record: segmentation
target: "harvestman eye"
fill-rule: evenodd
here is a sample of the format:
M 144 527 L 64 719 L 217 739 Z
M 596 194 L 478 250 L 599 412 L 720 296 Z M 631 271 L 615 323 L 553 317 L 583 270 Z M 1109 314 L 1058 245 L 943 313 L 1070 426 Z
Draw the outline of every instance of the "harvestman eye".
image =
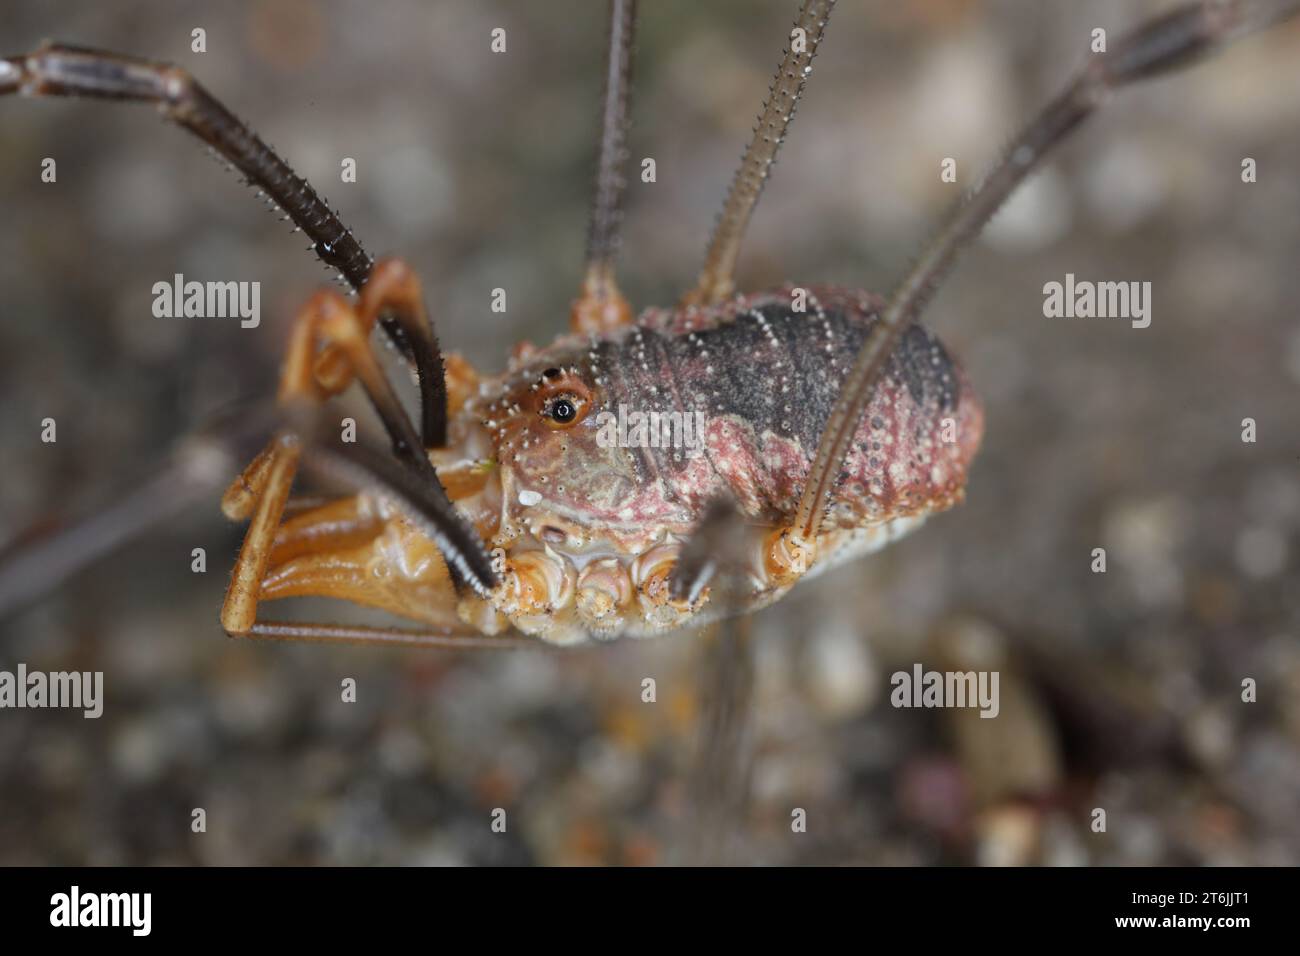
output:
M 576 396 L 562 395 L 548 402 L 543 414 L 552 421 L 560 425 L 566 425 L 574 423 L 580 414 L 580 401 Z

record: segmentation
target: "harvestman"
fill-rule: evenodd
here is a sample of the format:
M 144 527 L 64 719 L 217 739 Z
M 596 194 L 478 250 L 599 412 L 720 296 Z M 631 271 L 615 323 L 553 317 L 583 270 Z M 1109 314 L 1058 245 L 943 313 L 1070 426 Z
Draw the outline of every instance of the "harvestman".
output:
M 747 224 L 793 116 L 835 0 L 805 1 L 750 144 L 731 186 L 697 282 L 676 307 L 633 313 L 614 276 L 622 209 L 635 2 L 612 0 L 606 80 L 585 274 L 570 316 L 571 333 L 544 349 L 525 350 L 502 376 L 483 379 L 460 358 L 442 353 L 413 272 L 399 260 L 375 261 L 311 187 L 183 69 L 100 51 L 57 45 L 0 61 L 0 93 L 146 101 L 213 148 L 277 205 L 359 296 L 320 291 L 298 312 L 282 370 L 274 435 L 222 499 L 228 517 L 250 521 L 222 612 L 223 627 L 236 637 L 465 647 L 519 643 L 515 630 L 556 643 L 669 631 L 729 611 L 751 611 L 780 598 L 802 577 L 880 546 L 960 499 L 982 427 L 982 411 L 959 367 L 915 319 L 954 259 L 1043 158 L 1120 86 L 1184 67 L 1228 40 L 1295 14 L 1300 0 L 1203 0 L 1144 23 L 1092 56 L 1071 83 L 1033 120 L 955 208 L 887 299 L 852 290 L 809 288 L 736 296 L 732 277 Z M 632 399 L 653 410 L 693 406 L 710 416 L 708 452 L 702 463 L 640 449 L 594 449 L 590 413 Z M 0 568 L 0 607 L 45 578 L 122 537 L 121 520 L 82 524 Z M 332 595 L 422 622 L 422 630 L 259 621 L 258 602 L 296 595 Z M 392 454 L 341 444 L 324 429 L 320 405 L 357 380 L 383 421 Z M 420 390 L 418 430 L 401 405 L 372 350 L 371 331 L 378 324 L 413 367 Z M 358 488 L 360 493 L 288 514 L 290 491 L 298 466 Z M 116 517 L 140 516 L 139 499 Z

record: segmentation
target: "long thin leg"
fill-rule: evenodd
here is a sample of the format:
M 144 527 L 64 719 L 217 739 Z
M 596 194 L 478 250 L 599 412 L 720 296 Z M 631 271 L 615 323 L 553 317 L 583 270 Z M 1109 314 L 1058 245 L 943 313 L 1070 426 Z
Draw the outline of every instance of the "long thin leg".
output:
M 893 292 L 879 320 L 872 327 L 841 390 L 820 441 L 798 508 L 794 530 L 808 541 L 815 538 L 858 425 L 893 348 L 965 245 L 982 229 L 1012 191 L 1027 177 L 1045 154 L 1090 116 L 1111 92 L 1130 83 L 1171 72 L 1191 64 L 1229 40 L 1300 12 L 1300 0 L 1204 0 L 1178 8 L 1143 24 L 1114 42 L 1109 52 L 1093 55 L 1072 83 L 1035 118 L 956 207 Z
M 228 456 L 220 449 L 191 442 L 176 451 L 161 470 L 120 497 L 81 518 L 68 523 L 45 521 L 21 535 L 0 556 L 0 618 L 49 592 L 74 573 L 110 553 L 153 526 L 160 525 L 201 502 L 224 482 L 229 472 Z
M 474 633 L 377 627 L 360 625 L 335 625 L 274 621 L 257 621 L 243 638 L 275 641 L 376 646 L 422 647 L 446 649 L 538 649 L 550 647 L 543 642 L 516 635 L 507 635 L 492 637 Z
M 73 96 L 156 103 L 163 115 L 211 146 L 281 207 L 294 223 L 312 240 L 316 253 L 327 265 L 339 271 L 355 289 L 360 287 L 370 273 L 371 259 L 354 236 L 305 179 L 297 176 L 264 142 L 184 70 L 173 65 L 69 45 L 47 44 L 32 53 L 0 60 L 0 94 L 17 93 L 29 96 Z
M 743 519 L 734 500 L 728 497 L 712 499 L 706 506 L 700 520 L 683 546 L 670 576 L 670 592 L 673 599 L 695 602 L 704 590 L 717 575 L 732 576 L 742 573 L 745 556 L 743 548 Z M 738 589 L 739 582 L 729 581 L 729 590 Z
M 804 0 L 787 49 L 775 75 L 769 96 L 765 101 L 751 140 L 733 180 L 710 242 L 703 267 L 695 286 L 683 299 L 688 304 L 711 305 L 725 300 L 733 292 L 735 266 L 747 226 L 793 118 L 835 0 Z
M 709 502 L 696 528 L 681 550 L 669 581 L 673 598 L 696 602 L 706 586 L 712 588 L 709 600 L 721 618 L 702 630 L 698 708 L 699 738 L 688 781 L 692 820 L 683 830 L 682 858 L 690 865 L 723 865 L 731 863 L 748 805 L 752 767 L 752 728 L 754 657 L 749 618 L 733 613 L 748 587 L 746 570 L 747 544 L 753 538 L 733 497 L 719 497 Z
M 753 759 L 753 702 L 755 666 L 750 617 L 719 620 L 702 637 L 699 690 L 699 736 L 688 783 L 693 820 L 685 829 L 688 839 L 683 856 L 689 865 L 727 865 L 735 862 L 735 851 L 743 845 L 744 825 L 750 800 Z
M 588 235 L 585 272 L 579 298 L 572 304 L 570 324 L 574 332 L 597 334 L 633 321 L 632 311 L 615 280 L 614 265 L 619 247 L 623 197 L 626 185 L 628 110 L 633 48 L 636 23 L 636 0 L 610 0 L 609 41 L 601 115 L 601 134 Z
M 51 591 L 65 579 L 147 531 L 199 503 L 227 482 L 231 467 L 264 439 L 272 424 L 271 416 L 237 405 L 203 431 L 178 443 L 158 472 L 143 479 L 129 491 L 68 522 L 41 521 L 23 533 L 0 554 L 0 618 Z
M 373 262 L 356 238 L 306 180 L 298 176 L 271 148 L 181 67 L 108 52 L 62 45 L 46 45 L 30 54 L 0 59 L 0 95 L 17 93 L 28 96 L 70 96 L 155 103 L 163 115 L 213 148 L 283 210 L 288 218 L 313 241 L 313 250 L 326 265 L 336 270 L 355 290 L 363 287 L 371 274 Z M 445 440 L 445 388 L 441 355 L 436 336 L 424 316 L 420 329 L 401 317 L 382 316 L 382 324 L 392 341 L 414 362 L 420 383 L 426 436 Z

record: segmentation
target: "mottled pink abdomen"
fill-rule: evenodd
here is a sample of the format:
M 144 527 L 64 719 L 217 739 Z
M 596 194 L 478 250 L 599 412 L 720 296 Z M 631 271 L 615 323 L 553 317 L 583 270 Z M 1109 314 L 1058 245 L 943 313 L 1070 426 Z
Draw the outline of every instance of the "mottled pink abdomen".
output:
M 776 524 L 794 514 L 813 455 L 840 387 L 882 303 L 865 292 L 839 289 L 808 289 L 805 312 L 793 311 L 796 289 L 753 295 L 713 310 L 649 311 L 636 330 L 617 342 L 602 343 L 599 363 L 608 405 L 641 410 L 702 412 L 705 434 L 703 453 L 694 458 L 682 448 L 648 448 L 641 453 L 641 466 L 664 481 L 671 496 L 693 509 L 719 493 L 732 493 L 748 514 Z M 828 519 L 832 526 L 849 527 L 942 510 L 959 501 L 982 434 L 983 411 L 963 371 L 935 336 L 919 325 L 905 333 L 861 422 Z

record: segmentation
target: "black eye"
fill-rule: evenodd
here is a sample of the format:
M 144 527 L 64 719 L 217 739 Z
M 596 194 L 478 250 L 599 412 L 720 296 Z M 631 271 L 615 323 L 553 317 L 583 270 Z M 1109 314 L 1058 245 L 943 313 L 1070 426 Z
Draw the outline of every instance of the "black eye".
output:
M 552 403 L 550 407 L 550 417 L 555 421 L 562 424 L 573 421 L 577 414 L 577 409 L 575 404 L 569 398 L 559 398 Z
M 551 379 L 558 378 L 561 374 L 560 369 L 552 367 L 544 370 L 542 374 L 544 378 Z

